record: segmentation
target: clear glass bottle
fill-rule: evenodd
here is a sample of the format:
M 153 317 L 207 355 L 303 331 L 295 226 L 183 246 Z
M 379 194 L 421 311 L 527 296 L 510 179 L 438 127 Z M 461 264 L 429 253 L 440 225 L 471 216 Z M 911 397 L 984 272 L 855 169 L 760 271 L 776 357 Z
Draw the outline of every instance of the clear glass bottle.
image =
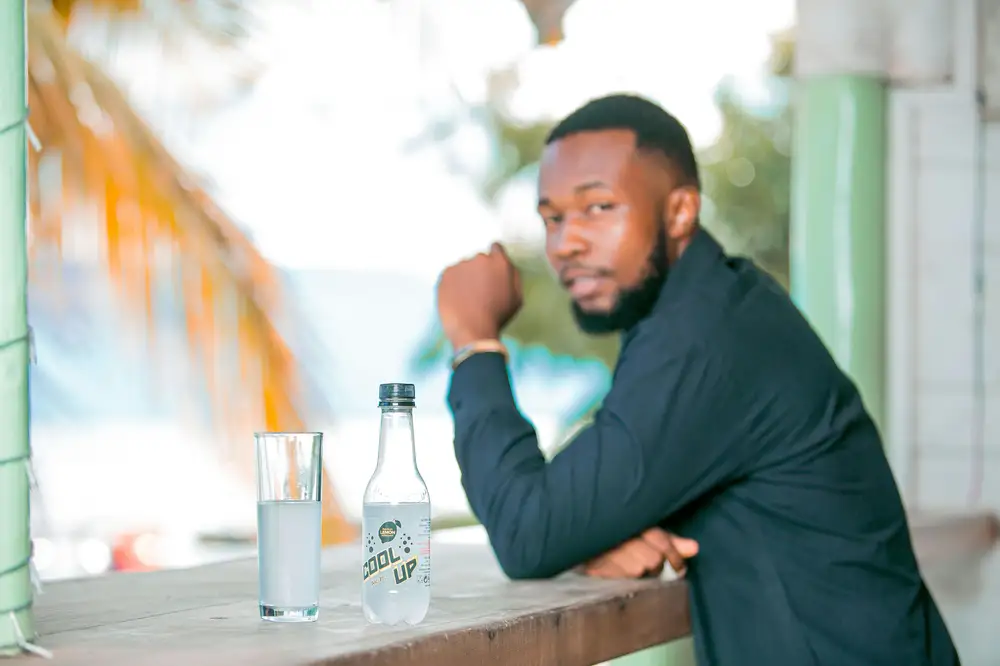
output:
M 430 600 L 430 498 L 426 485 L 417 468 L 414 443 L 413 412 L 415 405 L 415 388 L 413 384 L 392 383 L 379 386 L 379 406 L 382 411 L 377 465 L 364 494 L 362 524 L 362 603 L 364 615 L 369 622 L 390 625 L 419 623 L 426 616 Z

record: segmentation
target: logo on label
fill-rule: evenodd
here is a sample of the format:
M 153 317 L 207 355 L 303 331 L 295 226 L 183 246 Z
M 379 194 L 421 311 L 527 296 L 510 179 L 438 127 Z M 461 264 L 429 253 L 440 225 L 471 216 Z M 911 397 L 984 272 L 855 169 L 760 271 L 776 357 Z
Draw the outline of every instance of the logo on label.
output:
M 418 566 L 419 556 L 412 536 L 403 532 L 400 520 L 392 520 L 384 523 L 373 533 L 368 531 L 364 547 L 366 559 L 363 564 L 363 580 L 374 586 L 389 580 L 393 581 L 398 585 L 415 578 L 420 582 L 427 583 L 427 576 L 415 573 Z M 376 553 L 376 537 L 383 545 L 398 539 L 394 544 Z M 391 568 L 392 577 L 384 576 Z
M 393 579 L 396 584 L 401 584 L 411 579 L 418 565 L 418 557 L 414 555 L 406 560 L 396 553 L 393 547 L 389 547 L 366 560 L 363 565 L 363 580 L 367 581 L 371 578 L 379 575 L 391 568 L 393 572 Z M 378 584 L 382 582 L 382 577 L 373 580 L 373 584 Z
M 402 526 L 398 520 L 386 522 L 378 529 L 378 535 L 382 543 L 387 543 L 393 540 L 397 533 L 397 529 Z

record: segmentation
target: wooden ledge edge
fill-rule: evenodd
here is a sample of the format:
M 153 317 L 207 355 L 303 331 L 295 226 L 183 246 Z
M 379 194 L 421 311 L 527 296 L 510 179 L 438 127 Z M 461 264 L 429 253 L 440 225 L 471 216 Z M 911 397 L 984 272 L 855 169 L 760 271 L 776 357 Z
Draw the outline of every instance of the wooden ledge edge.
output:
M 310 666 L 373 666 L 390 663 L 405 663 L 409 666 L 470 666 L 469 655 L 479 655 L 475 666 L 490 664 L 509 664 L 512 655 L 517 655 L 517 666 L 587 666 L 690 635 L 687 585 L 682 580 L 642 588 L 621 596 L 613 595 L 568 606 L 427 636 L 418 641 L 397 643 L 373 650 L 313 661 Z

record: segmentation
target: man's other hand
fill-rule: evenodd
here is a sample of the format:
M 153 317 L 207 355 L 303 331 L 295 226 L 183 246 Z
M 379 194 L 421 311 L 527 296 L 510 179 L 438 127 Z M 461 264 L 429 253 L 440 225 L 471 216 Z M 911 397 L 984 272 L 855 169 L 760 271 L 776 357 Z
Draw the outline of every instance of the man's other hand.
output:
M 447 268 L 441 275 L 437 288 L 437 307 L 443 331 L 455 349 L 480 339 L 498 339 L 502 329 L 518 311 L 522 305 L 521 283 L 519 273 L 500 244 L 494 243 L 489 253 L 482 253 Z
M 664 565 L 667 561 L 679 577 L 686 573 L 686 560 L 698 554 L 698 543 L 694 540 L 676 536 L 658 528 L 651 528 L 638 537 L 632 539 L 583 565 L 582 572 L 591 576 L 607 578 L 635 578 L 660 575 Z

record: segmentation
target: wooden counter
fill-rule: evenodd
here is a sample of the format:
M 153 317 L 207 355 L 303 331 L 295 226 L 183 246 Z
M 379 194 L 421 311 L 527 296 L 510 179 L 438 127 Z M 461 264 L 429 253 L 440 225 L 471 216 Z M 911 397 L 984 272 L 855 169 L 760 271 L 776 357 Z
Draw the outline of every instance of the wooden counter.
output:
M 255 559 L 174 571 L 122 574 L 49 584 L 36 605 L 41 644 L 54 652 L 59 666 L 193 666 L 224 665 L 435 666 L 495 664 L 586 666 L 684 636 L 690 632 L 685 584 L 661 580 L 601 581 L 568 574 L 549 582 L 509 582 L 501 573 L 488 546 L 436 543 L 433 552 L 433 601 L 427 620 L 415 628 L 386 628 L 366 625 L 360 610 L 359 555 L 357 546 L 332 548 L 324 552 L 320 620 L 312 624 L 274 624 L 258 620 Z M 932 588 L 953 627 L 968 666 L 978 666 L 977 654 L 988 655 L 996 628 L 989 629 L 984 614 L 1000 618 L 1000 559 L 993 548 L 999 533 L 995 517 L 984 515 L 914 517 L 914 540 Z M 3 666 L 39 666 L 38 658 L 17 657 Z

